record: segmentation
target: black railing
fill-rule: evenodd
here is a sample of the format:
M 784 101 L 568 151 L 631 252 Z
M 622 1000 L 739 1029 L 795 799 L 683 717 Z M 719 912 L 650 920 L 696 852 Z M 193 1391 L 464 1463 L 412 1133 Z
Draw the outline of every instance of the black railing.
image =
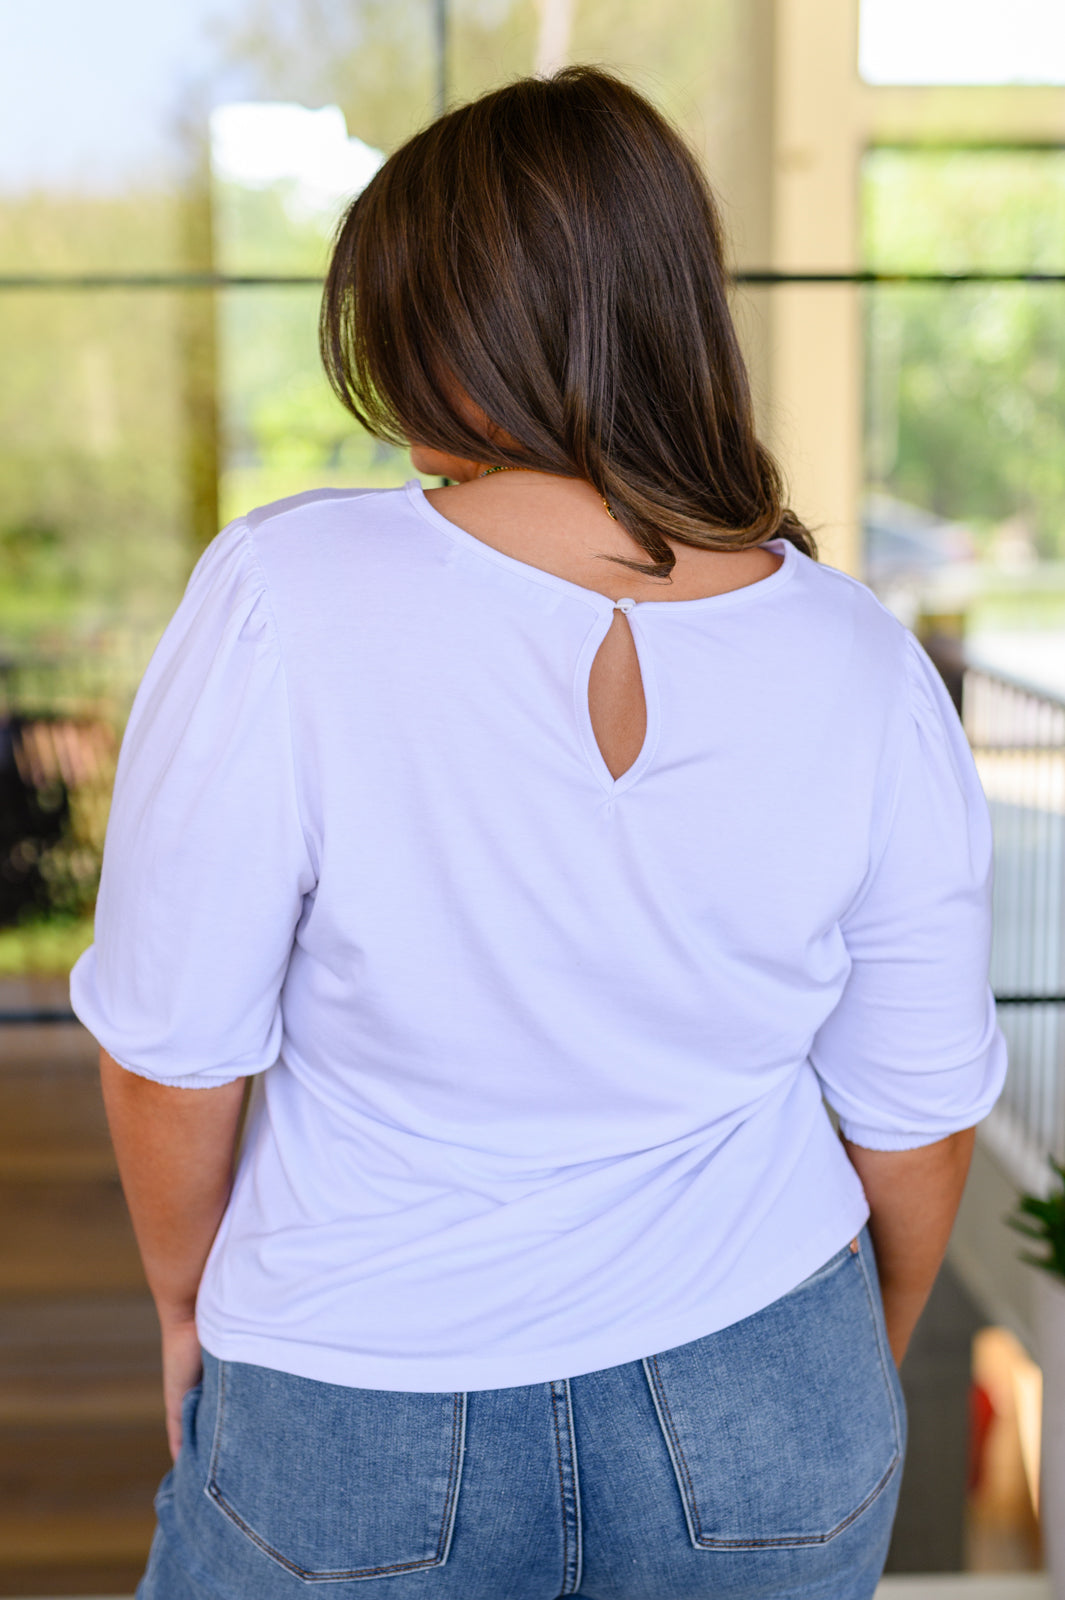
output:
M 986 1125 L 986 1133 L 1023 1187 L 1036 1188 L 1047 1179 L 1047 1156 L 1065 1156 L 1065 699 L 971 661 L 961 669 L 961 713 L 991 810 L 995 847 L 993 982 L 1010 1053 L 1010 1068 L 1003 1094 Z
M 76 1023 L 78 1019 L 69 1008 L 28 1008 L 24 1009 L 11 1009 L 0 1011 L 0 1026 L 33 1026 Z

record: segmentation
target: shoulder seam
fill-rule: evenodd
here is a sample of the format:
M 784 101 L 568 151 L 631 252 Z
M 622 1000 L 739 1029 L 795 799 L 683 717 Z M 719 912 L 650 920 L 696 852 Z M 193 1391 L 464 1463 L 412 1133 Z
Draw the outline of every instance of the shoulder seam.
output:
M 830 565 L 811 560 L 811 565 L 834 578 L 839 580 L 852 589 L 859 590 L 872 601 L 897 629 L 904 633 L 910 632 L 877 594 L 864 582 L 851 574 Z
M 258 526 L 285 516 L 306 507 L 354 499 L 363 499 L 391 491 L 376 487 L 361 488 L 355 487 L 339 489 L 324 487 L 317 489 L 303 491 L 254 508 L 239 518 L 253 531 Z

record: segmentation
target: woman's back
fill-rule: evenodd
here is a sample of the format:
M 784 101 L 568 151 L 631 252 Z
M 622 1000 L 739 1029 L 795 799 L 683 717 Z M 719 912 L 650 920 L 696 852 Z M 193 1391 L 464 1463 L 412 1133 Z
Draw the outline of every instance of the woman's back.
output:
M 744 586 L 689 600 L 637 600 L 624 614 L 635 644 L 647 726 L 631 764 L 615 779 L 597 742 L 588 700 L 593 662 L 617 615 L 612 597 L 517 559 L 446 519 L 415 482 L 400 491 L 300 496 L 233 524 L 206 554 L 145 681 L 127 738 L 113 824 L 128 842 L 100 898 L 129 906 L 128 881 L 151 882 L 150 918 L 107 929 L 105 965 L 88 956 L 74 977 L 79 1013 L 124 1061 L 167 1081 L 222 1081 L 269 1066 L 237 1185 L 199 1292 L 200 1336 L 215 1355 L 364 1387 L 441 1390 L 537 1382 L 632 1359 L 724 1326 L 769 1304 L 858 1232 L 869 1208 L 821 1103 L 821 1087 L 864 1142 L 932 1138 L 973 1100 L 973 1060 L 986 1053 L 986 1098 L 994 1099 L 999 1071 L 980 918 L 988 844 L 975 772 L 943 689 L 919 647 L 864 588 L 781 541 L 745 556 L 773 570 Z M 182 844 L 164 861 L 138 818 L 163 810 Z M 163 777 L 149 745 L 163 724 L 182 738 Z M 224 857 L 213 897 L 189 865 L 206 849 Z M 624 573 L 619 589 L 647 593 L 652 580 Z

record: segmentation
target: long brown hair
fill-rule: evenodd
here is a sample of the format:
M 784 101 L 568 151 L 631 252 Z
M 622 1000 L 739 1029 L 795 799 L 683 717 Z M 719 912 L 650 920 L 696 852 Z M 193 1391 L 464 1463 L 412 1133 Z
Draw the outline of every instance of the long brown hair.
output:
M 421 443 L 451 456 L 587 479 L 651 560 L 624 564 L 651 575 L 668 576 L 676 559 L 664 537 L 698 548 L 735 551 L 781 535 L 814 556 L 814 539 L 785 504 L 779 467 L 756 437 L 748 380 L 729 311 L 721 225 L 709 186 L 685 141 L 647 100 L 618 78 L 598 68 L 575 65 L 546 78 L 522 78 L 438 119 L 396 150 L 350 207 L 338 230 L 322 302 L 319 345 L 331 386 L 348 409 L 373 435 L 395 443 Z M 490 420 L 486 438 L 448 398 L 465 395 Z

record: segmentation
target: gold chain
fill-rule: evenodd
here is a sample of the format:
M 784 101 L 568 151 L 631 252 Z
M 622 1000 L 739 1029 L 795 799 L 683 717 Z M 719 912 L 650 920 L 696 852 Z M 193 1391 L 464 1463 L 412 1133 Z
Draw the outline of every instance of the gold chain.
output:
M 495 465 L 487 468 L 477 474 L 477 478 L 482 478 L 496 472 L 511 470 L 538 470 L 508 465 Z M 600 496 L 605 509 L 613 520 L 617 520 L 616 515 L 604 497 Z

